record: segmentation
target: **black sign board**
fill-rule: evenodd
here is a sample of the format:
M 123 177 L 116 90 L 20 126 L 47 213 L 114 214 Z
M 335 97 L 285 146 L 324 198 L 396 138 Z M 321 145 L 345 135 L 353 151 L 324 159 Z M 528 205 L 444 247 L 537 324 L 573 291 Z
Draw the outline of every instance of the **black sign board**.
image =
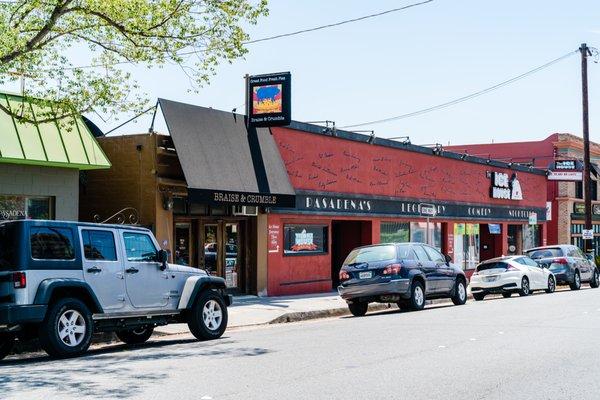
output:
M 373 215 L 408 216 L 421 217 L 421 209 L 422 203 L 418 201 L 377 197 L 367 197 L 330 194 L 323 195 L 318 193 L 296 192 L 296 210 L 300 212 L 330 214 L 353 214 L 358 215 L 369 214 Z M 428 201 L 428 205 L 436 208 L 436 218 L 458 218 L 468 220 L 515 220 L 528 221 L 531 214 L 536 213 L 538 221 L 546 221 L 546 208 L 534 207 L 519 207 L 456 203 L 437 201 Z
M 247 92 L 246 96 L 247 102 L 247 116 L 248 126 L 253 127 L 265 127 L 289 125 L 291 121 L 291 74 L 288 72 L 263 75 L 258 75 L 247 77 Z
M 188 188 L 188 200 L 193 203 L 213 205 L 244 205 L 270 207 L 281 207 L 286 208 L 295 206 L 295 196 L 286 194 L 256 193 L 240 192 L 204 189 L 196 189 Z
M 556 160 L 554 163 L 554 170 L 581 170 L 579 163 L 575 160 Z

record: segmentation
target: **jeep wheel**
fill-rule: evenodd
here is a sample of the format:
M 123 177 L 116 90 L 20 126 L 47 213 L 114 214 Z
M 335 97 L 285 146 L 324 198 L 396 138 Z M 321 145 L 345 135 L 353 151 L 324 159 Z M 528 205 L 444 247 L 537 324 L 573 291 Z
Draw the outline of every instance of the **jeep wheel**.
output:
M 51 357 L 62 358 L 73 357 L 85 353 L 91 344 L 93 325 L 92 315 L 87 306 L 80 300 L 73 298 L 65 298 L 57 301 L 49 307 L 46 317 L 40 326 L 39 331 L 39 337 L 41 346 Z
M 149 326 L 143 326 L 135 329 L 123 331 L 117 331 L 116 336 L 123 342 L 131 345 L 144 343 L 152 336 L 154 328 Z
M 216 292 L 212 290 L 208 290 L 199 296 L 194 305 L 189 316 L 188 325 L 191 332 L 198 340 L 210 340 L 217 339 L 222 336 L 226 329 L 228 316 L 226 307 L 221 296 Z
M 0 360 L 4 359 L 11 351 L 13 347 L 15 336 L 9 333 L 0 333 Z

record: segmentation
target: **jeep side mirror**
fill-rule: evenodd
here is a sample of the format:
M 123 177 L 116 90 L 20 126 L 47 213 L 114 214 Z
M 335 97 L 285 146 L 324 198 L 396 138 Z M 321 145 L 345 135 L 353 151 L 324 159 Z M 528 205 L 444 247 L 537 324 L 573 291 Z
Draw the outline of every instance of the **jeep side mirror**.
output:
M 165 270 L 167 268 L 167 264 L 169 255 L 167 251 L 163 249 L 160 249 L 157 253 L 157 259 L 160 264 L 161 262 L 161 270 Z
M 452 262 L 452 258 L 447 254 L 444 255 L 446 263 L 448 263 L 448 264 Z

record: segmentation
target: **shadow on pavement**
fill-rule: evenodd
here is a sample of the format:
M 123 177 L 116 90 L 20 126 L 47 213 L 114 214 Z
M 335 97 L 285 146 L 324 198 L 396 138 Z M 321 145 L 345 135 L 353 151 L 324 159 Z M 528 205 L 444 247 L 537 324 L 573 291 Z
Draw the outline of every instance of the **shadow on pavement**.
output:
M 143 390 L 168 378 L 170 369 L 159 369 L 165 367 L 154 363 L 150 367 L 139 364 L 147 362 L 175 360 L 190 358 L 214 357 L 227 358 L 250 357 L 264 355 L 270 352 L 268 349 L 255 347 L 235 347 L 236 341 L 226 338 L 217 341 L 201 342 L 191 339 L 185 339 L 150 341 L 142 345 L 130 346 L 120 344 L 107 346 L 89 351 L 82 357 L 65 360 L 54 360 L 47 357 L 38 356 L 25 359 L 10 359 L 0 362 L 0 399 L 11 396 L 18 397 L 24 393 L 37 389 L 45 389 L 45 395 L 71 397 L 89 396 L 95 398 L 123 399 L 138 394 Z

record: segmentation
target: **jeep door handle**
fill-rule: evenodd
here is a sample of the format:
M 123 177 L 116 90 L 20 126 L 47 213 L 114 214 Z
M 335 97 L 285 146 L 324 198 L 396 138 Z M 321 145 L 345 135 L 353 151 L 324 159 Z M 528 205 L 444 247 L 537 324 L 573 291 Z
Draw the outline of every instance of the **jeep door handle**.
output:
M 96 266 L 92 267 L 91 267 L 87 269 L 87 272 L 90 273 L 98 273 L 102 272 L 102 269 Z
M 138 269 L 134 267 L 130 267 L 125 270 L 126 273 L 129 273 L 134 274 L 139 272 L 139 269 Z

